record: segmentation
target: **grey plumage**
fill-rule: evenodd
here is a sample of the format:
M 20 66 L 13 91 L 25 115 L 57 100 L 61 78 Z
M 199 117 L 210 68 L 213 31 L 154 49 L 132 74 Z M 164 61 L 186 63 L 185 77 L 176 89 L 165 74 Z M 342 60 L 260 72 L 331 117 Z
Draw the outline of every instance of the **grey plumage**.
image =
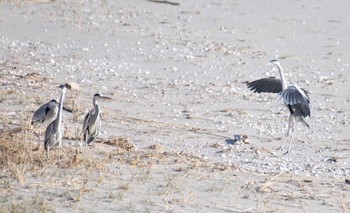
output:
M 291 85 L 287 86 L 287 82 L 285 78 L 283 70 L 278 60 L 272 60 L 271 63 L 277 67 L 279 71 L 280 75 L 280 80 L 273 77 L 261 79 L 248 83 L 247 86 L 250 90 L 256 93 L 278 93 L 277 98 L 283 102 L 288 108 L 290 113 L 289 118 L 288 128 L 286 134 L 286 138 L 280 148 L 281 149 L 291 132 L 291 137 L 287 153 L 291 152 L 290 151 L 291 144 L 293 137 L 293 131 L 294 120 L 298 121 L 307 127 L 310 128 L 309 124 L 303 119 L 310 116 L 310 100 L 307 91 L 298 87 L 297 85 Z
M 91 109 L 85 117 L 84 120 L 82 132 L 84 140 L 85 145 L 87 145 L 94 141 L 96 139 L 100 132 L 101 127 L 100 112 L 100 108 L 98 104 L 98 99 L 111 99 L 108 97 L 103 96 L 101 93 L 95 93 L 92 100 L 93 104 L 93 109 Z
M 39 107 L 33 114 L 31 123 L 32 125 L 43 124 L 47 124 L 52 122 L 56 118 L 58 110 L 59 103 L 56 99 L 52 99 L 52 100 Z
M 276 79 L 275 77 L 271 77 L 267 78 L 261 79 L 248 83 L 248 88 L 254 92 L 257 93 L 278 93 L 282 91 L 282 84 L 280 79 Z
M 66 91 L 66 89 L 64 85 L 60 85 L 61 91 L 61 98 L 60 96 L 59 106 L 56 119 L 51 122 L 47 128 L 45 132 L 44 145 L 44 147 L 47 153 L 47 160 L 49 157 L 49 151 L 53 148 L 58 147 L 59 151 L 59 160 L 60 158 L 60 149 L 63 136 L 62 119 L 62 111 L 64 98 Z

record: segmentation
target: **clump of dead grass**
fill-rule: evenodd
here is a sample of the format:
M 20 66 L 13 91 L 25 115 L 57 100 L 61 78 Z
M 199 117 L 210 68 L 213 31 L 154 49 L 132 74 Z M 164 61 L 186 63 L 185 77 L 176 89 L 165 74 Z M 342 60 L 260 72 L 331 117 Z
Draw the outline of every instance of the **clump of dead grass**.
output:
M 107 144 L 105 145 L 113 146 L 117 147 L 125 151 L 134 151 L 135 149 L 135 148 L 134 144 L 131 143 L 127 137 L 116 137 L 105 140 L 96 140 L 96 143 Z
M 26 137 L 26 132 L 17 131 L 12 131 L 4 131 L 0 132 L 0 168 L 3 173 L 7 173 L 11 176 L 16 179 L 23 184 L 24 180 L 24 174 L 28 171 L 32 170 L 36 167 L 42 167 L 43 163 L 43 158 L 38 152 L 33 149 L 32 145 L 27 142 Z
M 46 212 L 50 211 L 50 208 L 44 200 L 35 198 L 34 199 L 25 201 L 13 201 L 10 203 L 4 203 L 0 205 L 0 213 L 5 213 L 9 212 L 13 213 L 30 212 Z
M 199 157 L 190 155 L 184 153 L 173 151 L 163 151 L 156 149 L 152 146 L 135 151 L 123 152 L 112 152 L 110 155 L 111 160 L 115 160 L 119 162 L 119 163 L 142 168 L 149 167 L 153 165 L 187 165 L 187 168 L 197 168 L 201 167 L 206 168 L 212 168 L 213 165 L 209 163 L 205 160 Z
M 102 156 L 103 157 L 98 156 L 94 156 L 94 154 L 88 153 L 85 149 L 85 151 L 81 150 L 77 150 L 76 148 L 70 146 L 68 147 L 64 147 L 64 154 L 63 159 L 61 156 L 60 168 L 65 169 L 92 169 L 101 171 L 105 169 L 106 169 L 106 165 L 110 162 L 110 159 L 108 155 Z M 56 156 L 52 158 L 52 160 L 58 162 L 58 157 L 56 152 Z
M 46 167 L 51 167 L 58 166 L 63 169 L 77 169 L 81 168 L 88 169 L 103 170 L 110 160 L 109 156 L 95 157 L 91 156 L 91 153 L 82 153 L 84 152 L 81 148 L 72 146 L 62 146 L 60 161 L 58 158 L 58 150 L 54 149 L 50 151 L 50 158 L 46 162 L 46 153 L 41 145 L 41 150 L 38 144 L 34 144 L 31 140 L 28 139 L 31 132 L 28 130 L 22 129 L 20 127 L 15 130 L 4 130 L 0 132 L 0 171 L 4 174 L 15 179 L 20 183 L 23 184 L 25 180 L 25 173 L 37 170 Z

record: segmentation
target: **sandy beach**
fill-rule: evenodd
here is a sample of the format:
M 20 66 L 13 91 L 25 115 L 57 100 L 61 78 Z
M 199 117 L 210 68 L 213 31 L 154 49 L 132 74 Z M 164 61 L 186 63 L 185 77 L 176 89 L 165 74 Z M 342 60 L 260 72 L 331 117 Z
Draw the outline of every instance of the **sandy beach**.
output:
M 350 70 L 350 35 L 349 2 L 344 0 L 334 1 L 230 1 L 226 0 L 176 1 L 118 0 L 66 1 L 35 0 L 31 1 L 0 1 L 0 195 L 0 212 L 349 212 L 350 206 Z M 254 94 L 246 86 L 247 82 L 272 76 L 278 77 L 278 70 L 266 63 L 272 59 L 279 59 L 285 71 L 287 80 L 309 91 L 311 103 L 311 117 L 306 119 L 311 129 L 296 123 L 291 153 L 283 156 L 288 144 L 281 150 L 277 150 L 285 138 L 289 112 L 274 94 Z M 64 106 L 72 112 L 63 111 L 64 135 L 60 165 L 57 150 L 53 150 L 48 163 L 38 131 L 44 132 L 47 126 L 33 127 L 29 124 L 36 108 L 54 98 L 59 100 L 60 92 L 56 85 L 66 83 L 73 86 L 67 91 Z M 98 91 L 113 99 L 100 102 L 102 126 L 100 135 L 94 146 L 81 147 L 80 135 L 84 116 L 92 107 L 92 97 Z

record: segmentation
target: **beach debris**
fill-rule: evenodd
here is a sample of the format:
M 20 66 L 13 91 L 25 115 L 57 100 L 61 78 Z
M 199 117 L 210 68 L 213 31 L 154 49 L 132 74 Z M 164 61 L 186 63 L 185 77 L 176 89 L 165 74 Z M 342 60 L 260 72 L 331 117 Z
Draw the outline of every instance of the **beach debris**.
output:
M 80 87 L 77 83 L 71 82 L 67 82 L 66 84 L 65 82 L 65 87 L 71 90 L 76 91 L 80 91 Z
M 176 6 L 180 5 L 180 3 L 168 1 L 166 0 L 147 0 L 150 2 L 156 3 L 160 3 L 172 5 Z
M 265 147 L 259 147 L 261 148 L 257 148 L 255 151 L 256 155 L 257 154 L 265 153 L 274 154 L 269 148 Z
M 246 143 L 244 144 L 249 144 L 249 140 L 247 135 L 237 134 L 235 134 L 234 137 L 234 139 L 227 139 L 225 140 L 227 144 L 235 145 L 237 142 Z
M 28 3 L 50 3 L 55 1 L 53 0 L 32 0 L 28 1 Z
M 154 144 L 152 146 L 151 144 L 148 148 L 150 149 L 157 150 L 161 150 L 164 148 L 160 145 L 158 144 Z
M 256 190 L 257 192 L 266 193 L 270 193 L 276 191 L 274 190 L 270 187 L 266 186 L 260 186 L 262 187 L 257 187 Z
M 67 106 L 63 106 L 63 110 L 69 112 L 69 113 L 73 113 L 73 109 Z
M 95 143 L 108 144 L 106 145 L 118 147 L 127 151 L 131 151 L 135 150 L 135 145 L 130 142 L 128 137 L 116 137 L 105 140 L 96 140 Z
M 247 135 L 243 134 L 245 135 L 237 134 L 233 136 L 235 137 L 234 138 L 235 142 L 242 142 L 246 144 L 249 144 L 249 140 Z
M 329 163 L 337 163 L 338 161 L 339 160 L 335 157 L 329 157 L 323 160 L 326 162 Z
M 178 172 L 183 172 L 187 170 L 181 167 L 179 167 L 174 169 L 173 170 L 173 171 Z
M 216 142 L 217 143 L 215 143 L 211 145 L 210 146 L 210 147 L 215 148 L 222 148 L 224 147 L 220 144 Z

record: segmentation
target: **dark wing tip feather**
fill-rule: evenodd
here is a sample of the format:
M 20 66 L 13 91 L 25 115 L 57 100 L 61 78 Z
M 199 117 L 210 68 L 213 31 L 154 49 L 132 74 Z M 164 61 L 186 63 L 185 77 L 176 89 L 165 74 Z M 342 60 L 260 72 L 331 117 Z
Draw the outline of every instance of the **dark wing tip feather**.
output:
M 308 100 L 309 103 L 310 99 L 309 92 L 306 90 L 302 88 L 300 88 L 305 94 Z
M 262 92 L 271 93 L 280 93 L 278 92 L 282 91 L 282 85 L 280 80 L 273 77 L 269 77 L 271 78 L 265 78 L 257 80 L 247 83 L 247 87 L 252 91 L 255 93 L 264 93 Z
M 293 86 L 289 86 L 288 88 L 278 93 L 278 98 L 285 104 L 289 106 L 294 106 L 300 114 L 304 117 L 310 117 L 311 113 L 310 112 L 309 99 L 302 93 L 300 91 L 297 87 Z

